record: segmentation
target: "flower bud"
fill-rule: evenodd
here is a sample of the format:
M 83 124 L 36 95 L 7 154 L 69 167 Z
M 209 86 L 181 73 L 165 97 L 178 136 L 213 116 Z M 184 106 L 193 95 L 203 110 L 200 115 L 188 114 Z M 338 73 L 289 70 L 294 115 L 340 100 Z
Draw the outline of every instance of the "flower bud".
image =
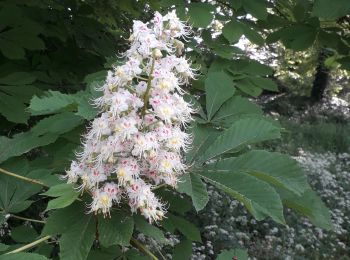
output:
M 163 58 L 161 57 L 163 56 L 161 51 L 158 49 L 154 49 L 153 52 L 153 56 L 157 59 Z
M 176 49 L 176 53 L 179 55 L 181 55 L 184 49 L 184 43 L 176 39 L 174 41 L 174 45 Z

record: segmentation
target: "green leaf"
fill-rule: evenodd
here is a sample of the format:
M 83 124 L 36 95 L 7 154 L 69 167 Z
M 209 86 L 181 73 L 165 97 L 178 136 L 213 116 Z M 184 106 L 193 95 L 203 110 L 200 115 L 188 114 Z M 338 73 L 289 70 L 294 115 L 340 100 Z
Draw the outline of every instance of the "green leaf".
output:
M 96 108 L 90 104 L 93 97 L 93 93 L 88 89 L 85 91 L 81 91 L 74 94 L 64 94 L 58 91 L 48 91 L 44 95 L 40 97 L 34 96 L 31 100 L 30 104 L 29 109 L 32 115 L 42 115 L 51 114 L 66 110 L 76 111 L 76 115 L 80 116 L 88 120 L 90 120 L 94 118 L 98 112 Z
M 11 230 L 11 236 L 14 241 L 21 243 L 26 243 L 33 242 L 38 236 L 37 232 L 32 228 L 27 226 L 22 225 L 22 226 L 15 227 L 15 228 Z
M 262 89 L 263 89 L 276 92 L 278 91 L 278 87 L 276 83 L 272 80 L 267 78 L 257 77 L 249 77 L 249 80 L 256 86 Z
M 331 2 L 328 0 L 315 0 L 312 12 L 313 15 L 328 20 L 335 20 L 341 17 L 348 15 L 350 12 L 350 2 L 347 0 L 332 0 Z
M 275 32 L 269 36 L 267 42 L 271 43 L 276 41 L 280 39 L 286 48 L 292 49 L 296 51 L 301 51 L 306 49 L 310 47 L 315 41 L 318 30 L 313 26 L 305 24 L 296 24 L 285 28 L 283 28 Z
M 269 216 L 278 223 L 285 223 L 284 219 L 282 202 L 277 192 L 268 184 L 260 180 L 253 176 L 238 172 L 223 172 L 214 170 L 199 173 L 199 175 L 207 181 L 230 195 L 239 201 L 243 203 L 250 213 L 259 220 L 263 219 L 267 216 Z
M 29 151 L 34 148 L 47 145 L 56 141 L 59 135 L 70 131 L 79 125 L 83 123 L 83 119 L 69 112 L 58 114 L 45 118 L 37 123 L 29 132 L 22 133 L 14 135 L 13 138 L 9 138 L 2 136 L 0 138 L 0 163 L 4 161 L 9 158 L 23 154 Z
M 337 60 L 337 62 L 339 62 L 340 63 L 342 68 L 346 70 L 350 70 L 350 57 L 348 56 L 346 57 L 344 57 Z
M 33 195 L 40 191 L 42 187 L 38 185 L 33 184 L 29 184 L 23 181 L 15 179 L 15 178 L 3 175 L 0 175 L 0 185 L 2 188 L 0 192 L 0 206 L 1 210 L 3 210 L 7 213 L 17 213 L 22 211 L 26 209 L 31 205 L 33 201 L 27 200 Z M 12 170 L 7 168 L 5 169 Z
M 49 235 L 53 235 L 62 234 L 68 232 L 72 226 L 76 225 L 81 219 L 86 217 L 90 218 L 91 214 L 89 215 L 86 214 L 86 206 L 82 203 L 76 202 L 65 208 L 59 209 L 52 212 L 49 216 L 47 220 L 41 235 L 44 236 Z
M 192 203 L 190 199 L 182 196 L 177 192 L 164 189 L 159 189 L 155 191 L 155 194 L 160 197 L 163 201 L 167 201 L 169 206 L 169 211 L 178 213 L 182 215 L 184 215 L 184 214 L 192 209 Z
M 230 260 L 234 259 L 241 260 L 248 260 L 248 257 L 247 250 L 239 249 L 232 249 L 230 250 L 224 250 L 217 256 L 216 260 Z
M 252 28 L 249 26 L 243 23 L 241 23 L 241 26 L 244 34 L 248 39 L 251 42 L 260 46 L 264 45 L 265 41 L 263 37 L 255 30 L 257 29 Z
M 32 115 L 43 115 L 55 113 L 68 106 L 72 104 L 77 101 L 76 100 L 74 96 L 66 94 L 64 94 L 58 91 L 53 91 L 49 90 L 51 91 L 46 92 L 44 96 L 40 97 L 40 98 L 36 96 L 33 97 L 30 103 L 29 109 Z
M 46 260 L 49 259 L 45 257 L 45 256 L 33 253 L 13 253 L 15 254 L 0 255 L 0 260 Z
M 0 252 L 5 251 L 9 248 L 9 246 L 5 244 L 1 243 L 0 244 Z M 0 223 L 1 225 L 1 221 Z
M 250 14 L 258 19 L 262 20 L 266 20 L 267 18 L 268 13 L 267 12 L 267 3 L 263 0 L 255 1 L 257 0 L 246 0 L 242 1 L 243 6 L 246 11 L 246 12 Z
M 197 227 L 190 222 L 183 218 L 178 216 L 172 215 L 174 214 L 169 213 L 167 216 L 172 225 L 188 238 L 189 240 L 201 242 L 201 238 L 200 233 Z
M 15 72 L 13 73 L 12 73 L 0 78 L 0 84 L 13 85 L 25 85 L 33 83 L 36 79 L 36 76 L 30 73 L 26 72 Z
M 209 200 L 207 190 L 205 185 L 198 176 L 198 175 L 192 173 L 188 173 L 183 175 L 178 185 L 178 190 L 183 193 L 185 193 L 191 197 L 194 206 L 197 211 L 197 212 L 201 210 L 205 207 Z
M 79 194 L 74 188 L 74 184 L 69 184 L 63 183 L 65 184 L 59 184 L 55 186 L 53 186 L 46 192 L 41 194 L 52 197 L 57 197 L 57 198 L 50 200 L 46 209 L 46 211 L 54 209 L 62 208 L 66 207 L 70 205 L 78 198 Z
M 256 150 L 252 150 L 238 157 L 225 159 L 220 161 L 214 165 L 209 166 L 216 170 L 231 172 L 238 172 L 247 173 L 260 179 L 282 188 L 286 189 L 299 195 L 309 188 L 306 177 L 295 160 L 286 155 L 278 153 Z
M 43 168 L 39 168 L 31 171 L 27 174 L 27 177 L 38 180 L 42 181 L 45 185 L 50 186 L 48 187 L 54 186 L 62 182 L 60 180 L 58 176 L 59 175 L 53 175 L 51 170 Z
M 26 123 L 29 118 L 29 113 L 25 112 L 26 107 L 21 101 L 14 97 L 0 92 L 0 112 L 8 121 L 16 123 Z
M 215 11 L 215 6 L 205 3 L 190 3 L 188 7 L 188 14 L 190 21 L 190 23 L 192 23 L 194 27 L 198 27 L 205 28 L 210 24 L 213 18 L 213 14 L 211 12 Z
M 309 189 L 299 196 L 285 190 L 277 189 L 285 205 L 295 210 L 299 213 L 305 216 L 315 225 L 319 227 L 327 230 L 331 230 L 333 228 L 330 213 L 328 208 L 324 204 L 317 194 L 313 190 Z
M 191 149 L 190 150 L 186 152 L 186 161 L 190 164 L 193 162 L 197 162 L 195 159 L 199 157 L 204 153 L 208 146 L 209 145 L 215 140 L 220 133 L 221 132 L 215 129 L 216 128 L 201 125 L 197 124 L 190 126 L 190 133 L 193 137 L 194 138 L 191 145 Z
M 115 244 L 127 246 L 128 245 L 132 235 L 134 227 L 134 223 L 133 218 L 121 212 L 113 212 L 111 218 L 104 218 L 100 216 L 98 222 L 99 236 L 100 242 L 103 246 L 107 247 Z
M 240 39 L 243 34 L 243 31 L 241 25 L 237 21 L 233 20 L 232 19 L 229 23 L 225 24 L 224 29 L 223 27 L 222 32 L 225 38 L 231 42 L 236 42 Z
M 5 212 L 0 212 L 0 224 L 1 226 L 4 222 L 5 224 L 6 219 L 7 221 L 6 214 Z
M 235 91 L 234 85 L 231 78 L 227 74 L 223 72 L 213 72 L 209 73 L 208 77 L 205 82 L 206 96 L 206 105 L 208 120 L 210 120 L 220 107 L 225 101 L 232 97 Z
M 166 241 L 166 240 L 163 233 L 160 229 L 153 225 L 148 223 L 143 216 L 137 215 L 135 215 L 134 218 L 135 225 L 136 229 L 145 235 L 153 238 L 157 241 L 161 243 L 167 242 Z
M 86 259 L 95 238 L 96 226 L 95 219 L 92 214 L 86 214 L 86 207 L 84 203 L 76 202 L 69 206 L 55 211 L 49 216 L 42 232 L 42 235 L 53 235 L 62 234 L 59 244 L 60 244 L 60 253 L 61 259 L 66 259 L 79 260 Z
M 59 114 L 53 115 L 49 117 L 47 117 L 37 123 L 31 130 L 31 132 L 36 134 L 38 136 L 49 133 L 52 134 L 62 134 L 70 131 L 79 125 L 83 123 L 83 119 L 81 117 L 74 114 L 70 112 L 65 112 Z
M 209 146 L 204 154 L 199 160 L 200 162 L 204 162 L 231 150 L 237 150 L 241 148 L 246 145 L 264 141 L 266 140 L 278 138 L 280 137 L 280 128 L 276 126 L 270 122 L 262 118 L 244 118 L 236 121 L 230 128 L 226 130 Z
M 15 60 L 22 59 L 25 57 L 25 53 L 24 49 L 19 46 L 18 44 L 9 42 L 10 41 L 5 40 L 0 38 L 0 51 L 1 51 L 3 55 L 9 59 L 13 59 Z
M 191 259 L 192 251 L 192 242 L 188 240 L 184 240 L 175 246 L 174 251 L 172 258 L 174 260 L 187 260 Z
M 91 250 L 88 256 L 87 260 L 114 260 L 119 257 L 122 256 L 122 252 L 120 248 L 117 246 L 113 246 L 106 248 L 101 247 L 94 249 L 96 250 Z
M 223 124 L 226 126 L 229 125 L 229 126 L 236 120 L 240 117 L 245 115 L 254 114 L 258 114 L 258 115 L 262 114 L 262 109 L 261 111 L 260 107 L 255 104 L 247 99 L 240 96 L 233 96 L 233 97 L 226 101 L 221 107 L 212 120 L 212 122 Z
M 54 134 L 47 134 L 42 136 L 38 136 L 30 132 L 27 132 L 14 135 L 13 138 L 8 138 L 0 135 L 0 163 L 12 157 L 21 155 L 37 147 L 44 146 L 53 142 L 59 137 Z
M 244 78 L 244 79 L 236 81 L 236 86 L 243 92 L 249 95 L 254 97 L 258 97 L 262 92 L 262 89 L 258 87 L 249 80 Z
M 60 247 L 60 258 L 67 260 L 85 260 L 90 252 L 92 244 L 95 239 L 95 233 L 96 231 L 94 218 L 92 214 L 87 215 L 83 214 L 78 222 L 74 225 L 70 227 L 67 231 L 63 233 L 59 241 Z

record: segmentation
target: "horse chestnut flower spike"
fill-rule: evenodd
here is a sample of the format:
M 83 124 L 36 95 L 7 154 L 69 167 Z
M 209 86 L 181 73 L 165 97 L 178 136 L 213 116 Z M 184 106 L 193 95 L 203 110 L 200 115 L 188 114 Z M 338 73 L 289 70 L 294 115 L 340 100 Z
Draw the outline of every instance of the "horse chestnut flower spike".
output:
M 183 57 L 177 56 L 182 53 L 184 46 L 179 39 L 188 37 L 191 33 L 190 28 L 180 21 L 174 11 L 163 16 L 157 12 L 152 21 L 148 23 L 134 21 L 132 34 L 129 39 L 131 48 L 124 53 L 125 64 L 114 68 L 108 74 L 105 84 L 97 89 L 104 92 L 102 96 L 93 101 L 100 110 L 99 117 L 94 119 L 88 131 L 84 136 L 81 152 L 76 156 L 65 176 L 68 183 L 79 183 L 79 190 L 88 190 L 92 195 L 92 201 L 89 207 L 89 212 L 102 213 L 106 216 L 110 216 L 110 211 L 112 206 L 120 203 L 121 199 L 126 199 L 133 213 L 139 211 L 150 223 L 159 221 L 165 216 L 165 206 L 155 195 L 152 190 L 155 185 L 166 184 L 176 188 L 179 178 L 186 170 L 186 166 L 183 162 L 183 154 L 190 145 L 191 138 L 185 131 L 186 126 L 192 119 L 193 107 L 183 99 L 184 90 L 180 87 L 189 82 L 194 76 L 194 71 L 187 60 Z

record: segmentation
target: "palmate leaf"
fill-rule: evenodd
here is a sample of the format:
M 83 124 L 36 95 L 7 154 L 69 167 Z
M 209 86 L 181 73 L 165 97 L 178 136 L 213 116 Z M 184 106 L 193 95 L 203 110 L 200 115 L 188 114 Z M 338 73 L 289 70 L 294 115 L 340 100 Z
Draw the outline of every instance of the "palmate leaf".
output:
M 251 118 L 243 118 L 236 121 L 230 128 L 226 130 L 219 136 L 215 140 L 206 150 L 204 154 L 198 159 L 198 162 L 201 163 L 214 158 L 229 151 L 234 150 L 240 150 L 243 146 L 271 139 L 280 138 L 280 128 L 267 120 L 263 118 L 259 117 L 253 117 Z
M 207 115 L 209 122 L 213 116 L 224 102 L 233 96 L 235 90 L 233 82 L 229 75 L 223 72 L 211 72 L 208 76 L 205 82 L 206 96 L 206 103 Z
M 315 0 L 314 3 L 313 9 L 312 11 L 313 15 L 329 20 L 334 20 L 350 13 L 350 2 L 347 0 L 332 0 L 331 2 L 327 0 Z
M 187 173 L 189 174 L 184 174 L 179 182 L 178 187 L 178 191 L 185 193 L 191 197 L 194 206 L 197 211 L 201 210 L 205 207 L 209 200 L 209 198 L 205 184 L 202 181 L 198 175 L 191 173 Z
M 10 138 L 2 136 L 0 138 L 0 163 L 12 157 L 21 155 L 28 152 L 34 148 L 43 146 L 47 145 L 56 141 L 58 137 L 62 134 L 70 131 L 79 125 L 83 123 L 83 118 L 75 115 L 69 112 L 65 112 L 48 117 L 40 121 L 28 132 L 17 134 Z
M 136 229 L 145 235 L 154 238 L 157 242 L 164 243 L 166 240 L 162 230 L 153 225 L 148 223 L 143 216 L 137 215 L 135 215 L 134 218 L 135 225 Z
M 220 133 L 220 131 L 219 131 L 214 128 L 203 125 L 195 124 L 194 124 L 189 128 L 191 136 L 193 136 L 193 141 L 191 145 L 191 149 L 190 150 L 186 152 L 186 160 L 189 165 L 193 162 L 206 151 L 207 147 L 215 140 Z
M 40 191 L 41 187 L 37 185 L 31 185 L 27 183 L 19 181 L 14 181 L 8 177 L 0 175 L 0 184 L 1 188 L 0 197 L 0 206 L 1 210 L 3 210 L 8 213 L 17 213 L 22 211 L 28 208 L 33 202 L 32 200 L 29 200 L 30 197 Z
M 93 93 L 88 89 L 85 91 L 81 91 L 74 94 L 65 94 L 58 91 L 49 91 L 45 93 L 45 95 L 39 97 L 35 96 L 31 99 L 29 109 L 32 115 L 44 115 L 58 113 L 66 110 L 71 111 L 75 111 L 77 116 L 90 120 L 94 118 L 97 113 L 97 109 L 91 104 L 91 100 L 93 97 Z
M 243 34 L 243 31 L 241 26 L 240 23 L 234 20 L 231 20 L 229 23 L 225 24 L 224 28 L 223 28 L 222 32 L 225 38 L 231 42 L 236 42 L 240 39 Z
M 278 87 L 276 83 L 270 79 L 266 78 L 258 77 L 249 77 L 249 79 L 253 84 L 262 89 L 263 89 L 276 92 L 278 91 Z
M 248 257 L 247 250 L 239 249 L 233 249 L 229 250 L 224 250 L 220 253 L 216 259 L 217 260 L 230 260 L 234 259 L 241 260 L 248 260 Z
M 190 23 L 192 23 L 194 27 L 200 27 L 204 28 L 208 26 L 211 22 L 213 18 L 213 14 L 211 12 L 215 10 L 215 6 L 205 3 L 190 3 L 188 7 L 188 14 L 190 21 Z
M 248 210 L 256 219 L 261 220 L 269 216 L 278 223 L 285 223 L 283 212 L 282 202 L 278 194 L 273 187 L 253 176 L 244 173 L 220 171 L 213 170 L 211 171 L 205 171 L 198 173 L 203 179 L 232 196 L 239 201 L 243 203 Z
M 180 243 L 175 246 L 174 251 L 172 258 L 172 259 L 177 260 L 186 260 L 191 259 L 192 251 L 192 242 L 189 240 L 182 240 Z
M 60 258 L 70 260 L 85 260 L 88 254 L 95 239 L 95 233 L 96 231 L 94 218 L 91 214 L 87 215 L 81 216 L 80 221 L 74 225 L 70 227 L 70 228 L 67 232 L 63 233 L 61 237 L 59 242 L 60 246 Z
M 11 238 L 15 241 L 21 243 L 28 243 L 34 241 L 38 236 L 37 232 L 33 228 L 28 226 L 22 225 L 23 226 L 18 226 L 12 229 L 11 232 Z
M 0 255 L 0 260 L 45 260 L 49 259 L 42 255 L 34 253 L 25 253 L 22 252 L 18 253 L 4 255 Z
M 40 194 L 52 197 L 56 197 L 55 199 L 51 199 L 48 204 L 46 211 L 53 209 L 63 208 L 68 206 L 72 204 L 78 197 L 79 196 L 79 192 L 74 189 L 74 185 L 70 184 L 62 183 L 64 184 L 59 184 L 51 187 L 49 190 L 44 193 Z
M 288 191 L 287 190 L 277 189 L 278 192 L 283 201 L 286 206 L 295 210 L 306 217 L 315 225 L 321 228 L 328 230 L 332 229 L 332 223 L 330 213 L 328 208 L 324 204 L 317 194 L 312 190 L 308 189 L 303 193 L 299 196 Z
M 218 162 L 214 165 L 209 165 L 208 167 L 214 170 L 222 172 L 241 172 L 249 174 L 257 178 L 288 190 L 298 195 L 299 195 L 309 188 L 306 176 L 305 176 L 295 160 L 286 155 L 271 152 L 256 150 L 252 150 L 238 157 L 225 159 Z
M 82 260 L 86 259 L 95 238 L 96 226 L 95 217 L 91 214 L 86 214 L 86 206 L 82 203 L 76 202 L 65 208 L 57 210 L 50 215 L 42 232 L 42 235 L 53 235 L 60 234 L 62 235 L 59 241 L 60 247 L 60 255 L 62 259 Z
M 246 12 L 250 14 L 258 19 L 265 20 L 267 19 L 268 12 L 267 11 L 267 4 L 265 0 L 256 1 L 254 0 L 245 0 L 243 1 L 242 2 L 243 6 L 246 11 Z
M 17 213 L 22 211 L 28 208 L 33 202 L 30 197 L 39 192 L 42 188 L 40 185 L 30 184 L 27 182 L 6 175 L 0 174 L 0 209 L 6 213 Z M 26 176 L 29 168 L 27 160 L 22 158 L 18 158 L 15 160 L 10 160 L 2 164 L 1 167 L 11 172 L 21 175 Z
M 250 80 L 246 78 L 244 78 L 239 80 L 238 80 L 235 82 L 238 89 L 242 91 L 242 92 L 254 97 L 258 97 L 262 92 L 262 89 L 255 84 Z
M 30 103 L 29 109 L 32 115 L 42 115 L 51 114 L 57 112 L 66 107 L 76 102 L 76 98 L 72 95 L 64 94 L 58 91 L 51 91 L 51 90 L 47 92 L 46 91 L 45 95 L 40 97 L 36 96 L 33 97 Z
M 193 224 L 182 217 L 173 215 L 174 214 L 168 213 L 167 218 L 163 220 L 162 224 L 168 231 L 173 233 L 176 229 L 186 236 L 189 240 L 201 242 L 201 238 L 200 233 L 197 227 Z
M 26 84 L 31 84 L 36 80 L 36 76 L 30 73 L 24 72 L 14 72 L 0 78 L 0 113 L 5 116 L 8 121 L 16 123 L 26 123 L 29 118 L 30 114 L 25 110 L 27 106 L 26 106 L 31 96 L 40 92 L 38 89 L 30 85 L 26 86 Z
M 9 247 L 8 245 L 1 243 L 0 244 L 0 252 L 7 250 Z M 1 221 L 0 223 L 1 225 Z
M 231 126 L 235 121 L 236 120 L 243 116 L 249 115 L 251 114 L 255 115 L 259 115 L 263 113 L 262 112 L 261 108 L 252 102 L 247 99 L 240 96 L 233 96 L 233 97 L 226 101 L 221 107 L 212 120 L 213 123 L 226 126 Z
M 29 118 L 30 114 L 29 113 L 25 111 L 26 107 L 26 105 L 24 104 L 19 100 L 12 96 L 0 92 L 0 112 L 8 121 L 16 123 L 26 123 Z
M 112 215 L 110 219 L 103 218 L 102 216 L 99 216 L 98 224 L 99 236 L 100 241 L 102 245 L 106 247 L 117 244 L 125 246 L 129 245 L 130 240 L 134 229 L 134 222 L 132 217 L 121 212 L 112 213 Z

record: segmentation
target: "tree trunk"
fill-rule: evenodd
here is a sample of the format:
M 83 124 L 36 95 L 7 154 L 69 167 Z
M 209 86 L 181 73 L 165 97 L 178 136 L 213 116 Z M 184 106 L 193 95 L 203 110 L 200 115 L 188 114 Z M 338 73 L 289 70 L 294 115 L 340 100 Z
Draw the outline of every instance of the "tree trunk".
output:
M 318 62 L 311 92 L 311 97 L 312 101 L 317 102 L 321 100 L 324 96 L 325 91 L 328 85 L 330 69 L 326 67 L 325 62 L 325 61 L 330 55 L 330 51 L 329 51 L 324 48 L 323 48 L 319 51 Z

